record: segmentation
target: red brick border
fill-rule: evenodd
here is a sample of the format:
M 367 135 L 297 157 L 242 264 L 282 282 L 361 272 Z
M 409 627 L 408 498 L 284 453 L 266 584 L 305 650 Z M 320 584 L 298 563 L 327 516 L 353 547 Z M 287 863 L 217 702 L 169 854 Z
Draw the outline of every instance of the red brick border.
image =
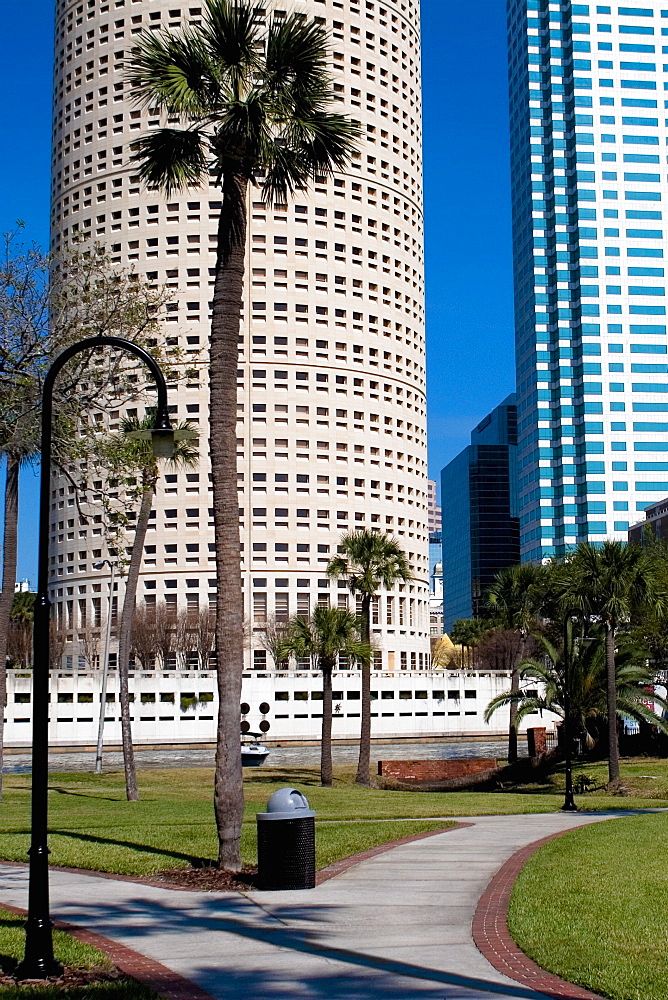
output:
M 61 920 L 53 920 L 54 927 L 65 931 L 77 939 L 94 947 L 105 954 L 120 971 L 152 989 L 165 1000 L 215 1000 L 213 996 L 189 980 L 163 965 L 123 945 L 95 932 Z M 399 846 L 417 841 L 442 833 L 474 825 L 470 823 L 456 823 L 454 825 L 401 838 L 338 861 L 317 872 L 316 885 L 321 884 L 362 862 Z M 138 877 L 59 866 L 49 866 L 55 870 L 147 885 L 159 888 L 190 891 L 189 887 L 172 885 L 145 877 Z M 1 907 L 20 916 L 27 916 L 27 910 L 0 901 Z M 20 862 L 3 861 L 2 864 L 21 866 Z M 200 891 L 193 887 L 192 891 Z
M 541 846 L 571 831 L 565 830 L 537 840 L 514 853 L 492 878 L 480 899 L 472 923 L 472 935 L 478 949 L 496 970 L 527 987 L 553 998 L 569 998 L 573 1000 L 601 1000 L 600 996 L 573 984 L 569 983 L 543 969 L 531 960 L 518 946 L 511 937 L 507 923 L 508 907 L 513 886 L 520 872 L 529 859 Z

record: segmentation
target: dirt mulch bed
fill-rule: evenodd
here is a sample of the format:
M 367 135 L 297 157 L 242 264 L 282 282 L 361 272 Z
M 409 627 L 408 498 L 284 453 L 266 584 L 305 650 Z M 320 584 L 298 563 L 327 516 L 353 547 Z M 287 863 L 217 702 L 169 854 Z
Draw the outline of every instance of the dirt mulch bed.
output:
M 74 966 L 65 966 L 61 975 L 48 980 L 49 984 L 68 989 L 80 988 L 99 983 L 116 981 L 128 977 L 118 969 L 101 966 L 89 968 L 81 968 Z M 15 986 L 19 982 L 44 982 L 44 980 L 17 980 L 12 973 L 18 963 L 9 959 L 6 959 L 0 972 L 0 986 Z
M 152 883 L 160 883 L 172 888 L 202 891 L 245 891 L 258 887 L 258 870 L 256 866 L 244 865 L 241 872 L 235 873 L 213 867 L 183 868 L 175 868 L 167 869 L 157 872 L 149 878 Z

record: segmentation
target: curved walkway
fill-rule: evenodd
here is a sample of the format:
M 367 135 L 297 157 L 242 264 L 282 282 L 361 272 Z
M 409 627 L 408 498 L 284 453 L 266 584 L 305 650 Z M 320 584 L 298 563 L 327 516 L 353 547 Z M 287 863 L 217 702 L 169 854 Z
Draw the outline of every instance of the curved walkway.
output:
M 281 1000 L 288 997 L 309 1000 L 478 1000 L 498 996 L 514 1000 L 538 1000 L 559 994 L 528 989 L 498 972 L 475 946 L 470 929 L 477 905 L 492 877 L 515 852 L 544 837 L 629 812 L 597 814 L 542 814 L 465 818 L 464 827 L 402 845 L 364 861 L 306 892 L 205 893 L 177 890 L 59 870 L 50 873 L 53 917 L 98 933 L 168 968 L 219 1000 Z M 27 906 L 27 871 L 21 866 L 0 865 L 0 905 Z

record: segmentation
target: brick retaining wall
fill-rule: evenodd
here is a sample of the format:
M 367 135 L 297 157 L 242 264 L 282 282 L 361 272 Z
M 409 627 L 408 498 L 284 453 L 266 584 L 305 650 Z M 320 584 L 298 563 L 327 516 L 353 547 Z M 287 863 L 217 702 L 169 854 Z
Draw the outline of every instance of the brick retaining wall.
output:
M 496 760 L 492 758 L 470 758 L 466 759 L 378 761 L 378 775 L 401 780 L 430 781 L 439 781 L 467 776 L 488 771 L 496 767 Z

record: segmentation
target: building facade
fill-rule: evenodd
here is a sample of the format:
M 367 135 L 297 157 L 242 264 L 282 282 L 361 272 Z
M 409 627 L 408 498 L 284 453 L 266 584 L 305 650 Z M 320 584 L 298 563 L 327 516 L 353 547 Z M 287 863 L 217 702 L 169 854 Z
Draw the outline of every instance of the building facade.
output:
M 668 196 L 665 154 L 668 121 L 663 111 L 668 65 L 663 62 L 662 43 L 668 28 L 668 9 L 657 0 L 646 0 L 641 6 L 532 0 L 509 0 L 508 9 L 519 470 L 522 560 L 539 560 L 566 552 L 580 541 L 626 537 L 628 526 L 647 505 L 668 493 L 668 405 L 663 202 Z
M 442 522 L 442 509 L 437 500 L 437 482 L 429 479 L 427 484 L 428 490 L 428 529 L 430 535 L 440 533 Z
M 648 538 L 664 539 L 668 538 L 668 497 L 646 507 L 644 519 L 634 524 L 630 525 L 628 533 L 628 543 L 642 545 L 646 544 Z
M 517 412 L 513 393 L 480 422 L 471 435 L 471 444 L 442 470 L 441 492 L 443 511 L 442 551 L 443 626 L 446 634 L 457 619 L 476 617 L 482 612 L 487 589 L 501 569 L 519 562 L 519 528 L 517 488 Z
M 483 721 L 488 702 L 508 689 L 509 677 L 504 670 L 435 670 L 372 674 L 372 723 L 374 735 L 387 739 L 439 738 L 445 735 L 502 737 L 508 728 L 508 709 L 496 712 L 489 724 Z M 184 670 L 133 671 L 129 677 L 134 745 L 216 744 L 217 695 L 215 670 Z M 320 739 L 322 720 L 322 676 L 321 671 L 294 669 L 283 671 L 248 671 L 243 677 L 241 715 L 255 733 L 265 723 L 267 741 L 282 744 Z M 101 671 L 73 668 L 51 671 L 49 741 L 51 746 L 96 745 L 101 691 Z M 5 746 L 30 746 L 32 711 L 32 671 L 8 670 Z M 333 740 L 353 743 L 360 736 L 360 684 L 356 671 L 336 671 L 333 682 Z M 111 670 L 106 698 L 105 746 L 121 744 L 118 675 Z M 524 720 L 522 726 L 545 725 L 536 716 Z
M 344 583 L 328 580 L 325 569 L 342 533 L 363 527 L 395 535 L 410 559 L 415 578 L 374 602 L 372 626 L 377 647 L 375 666 L 389 671 L 429 666 L 428 519 L 426 456 L 419 4 L 414 0 L 389 3 L 330 0 L 294 0 L 287 7 L 321 19 L 331 32 L 331 61 L 337 109 L 362 123 L 364 140 L 347 173 L 323 177 L 287 204 L 267 210 L 256 189 L 249 192 L 249 231 L 238 371 L 238 483 L 246 613 L 251 625 L 247 669 L 273 666 L 260 638 L 267 619 L 308 612 L 316 603 L 346 604 L 351 600 Z M 129 161 L 131 141 L 163 123 L 156 110 L 132 105 L 122 67 L 139 30 L 180 29 L 202 21 L 202 6 L 175 0 L 61 0 L 57 3 L 52 196 L 52 241 L 56 248 L 80 232 L 107 247 L 116 262 L 170 293 L 162 329 L 165 340 L 199 364 L 199 371 L 172 393 L 175 418 L 200 424 L 200 468 L 166 473 L 160 478 L 143 558 L 138 601 L 195 611 L 215 601 L 215 580 L 208 456 L 206 353 L 220 191 L 213 186 L 164 197 L 141 186 Z M 109 579 L 92 564 L 108 556 L 102 532 L 80 518 L 68 483 L 54 484 L 52 594 L 59 623 L 66 632 L 65 663 L 81 664 L 87 630 L 99 629 L 107 607 Z M 122 602 L 122 579 L 114 594 L 116 607 Z

